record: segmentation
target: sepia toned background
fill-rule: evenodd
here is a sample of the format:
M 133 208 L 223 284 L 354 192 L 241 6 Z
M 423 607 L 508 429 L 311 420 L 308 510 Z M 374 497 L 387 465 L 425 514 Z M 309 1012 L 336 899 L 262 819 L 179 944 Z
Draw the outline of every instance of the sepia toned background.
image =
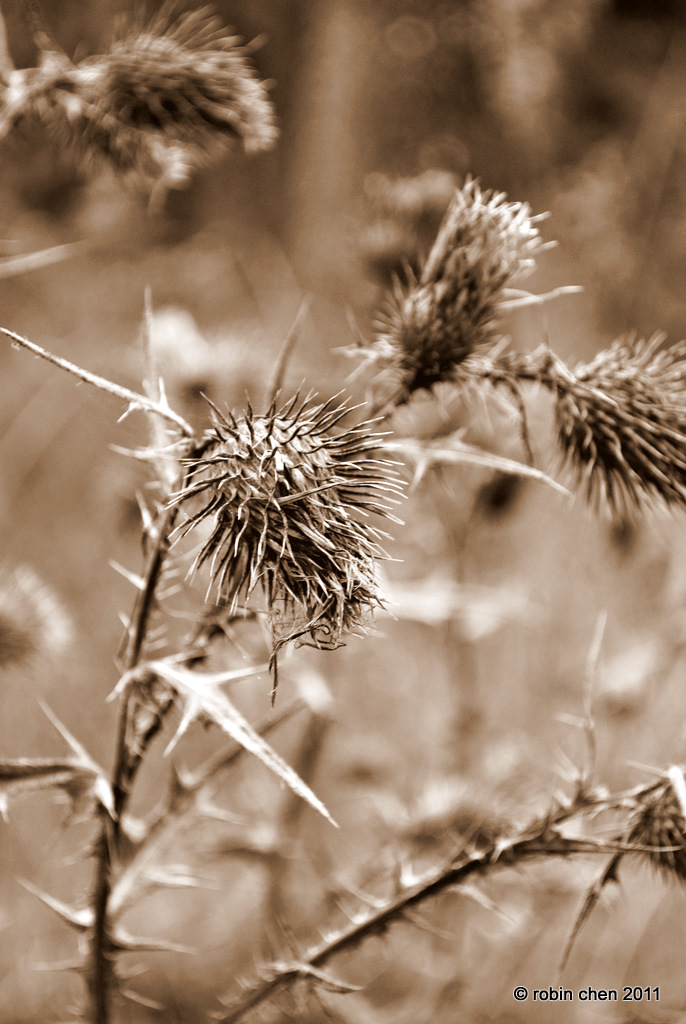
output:
M 260 40 L 253 60 L 271 86 L 281 132 L 275 151 L 250 158 L 235 151 L 155 209 L 106 170 L 94 177 L 41 134 L 14 135 L 0 149 L 1 257 L 82 241 L 70 260 L 0 280 L 0 323 L 106 377 L 139 388 L 144 288 L 150 286 L 170 400 L 197 423 L 205 413 L 198 391 L 240 413 L 247 394 L 259 404 L 271 366 L 306 294 L 312 296 L 284 389 L 293 393 L 303 381 L 327 397 L 346 385 L 363 400 L 365 384 L 343 352 L 358 332 L 369 338 L 384 291 L 367 258 L 373 194 L 380 180 L 440 169 L 550 212 L 540 231 L 559 245 L 543 254 L 528 286 L 537 293 L 573 283 L 585 291 L 513 315 L 507 329 L 520 350 L 548 342 L 564 359 L 582 360 L 626 332 L 682 338 L 686 321 L 686 10 L 670 0 L 468 0 L 451 3 L 253 0 L 213 6 L 243 38 Z M 279 860 L 241 849 L 240 827 L 274 829 L 282 793 L 263 769 L 245 758 L 220 799 L 239 824 L 205 823 L 183 838 L 170 863 L 192 863 L 209 887 L 156 896 L 132 912 L 130 926 L 200 951 L 149 954 L 138 987 L 167 1006 L 163 1020 L 194 1022 L 283 944 L 282 924 L 303 948 L 351 911 L 341 892 L 388 893 L 402 866 L 418 872 L 439 861 L 456 835 L 543 813 L 575 765 L 587 763 L 588 657 L 603 614 L 607 617 L 592 688 L 598 782 L 627 788 L 684 759 L 686 598 L 684 519 L 656 510 L 634 523 L 612 524 L 541 484 L 466 465 L 430 474 L 413 490 L 389 548 L 389 615 L 377 617 L 377 633 L 330 654 L 299 650 L 285 667 L 279 702 L 308 687 L 329 692 L 327 724 L 315 738 L 310 782 L 341 826 L 337 832 L 304 807 Z M 0 676 L 0 757 L 57 756 L 66 748 L 38 704 L 44 700 L 104 767 L 111 765 L 116 708 L 105 700 L 118 680 L 115 659 L 133 589 L 109 563 L 140 571 L 138 491 L 145 488 L 146 467 L 112 449 L 146 444 L 145 423 L 135 414 L 118 424 L 119 404 L 5 343 L 0 346 L 0 555 L 6 605 L 21 601 L 10 574 L 33 571 L 62 609 L 30 660 Z M 581 933 L 562 975 L 559 961 L 583 896 L 602 865 L 583 859 L 508 870 L 467 892 L 449 892 L 336 961 L 334 973 L 364 991 L 265 1010 L 264 1020 L 374 1022 L 549 1021 L 550 1007 L 513 1002 L 513 987 L 660 986 L 660 1004 L 556 1005 L 555 1020 L 675 1023 L 686 1019 L 686 987 L 681 956 L 686 892 L 628 860 Z M 9 823 L 0 822 L 0 1020 L 62 1020 L 79 995 L 80 979 L 34 968 L 75 955 L 75 936 L 16 879 L 70 901 L 89 889 L 88 823 L 64 827 L 65 809 L 40 793 L 11 807 Z M 106 48 L 126 5 L 102 0 L 85 5 L 55 0 L 45 10 L 57 42 L 75 59 Z M 523 458 L 514 421 L 498 404 L 488 411 L 459 408 L 453 426 L 490 452 Z M 2 0 L 12 54 L 20 68 L 37 60 L 19 0 Z M 557 473 L 548 407 L 533 394 L 529 411 L 540 468 Z M 150 810 L 167 783 L 164 741 L 144 781 L 139 813 Z M 246 683 L 237 698 L 255 722 L 268 719 L 270 680 Z M 269 737 L 288 760 L 301 757 L 305 724 L 296 716 Z M 218 742 L 200 729 L 174 757 L 193 765 Z M 433 415 L 428 398 L 406 414 L 412 431 Z M 160 1016 L 133 1006 L 125 1020 L 147 1022 Z

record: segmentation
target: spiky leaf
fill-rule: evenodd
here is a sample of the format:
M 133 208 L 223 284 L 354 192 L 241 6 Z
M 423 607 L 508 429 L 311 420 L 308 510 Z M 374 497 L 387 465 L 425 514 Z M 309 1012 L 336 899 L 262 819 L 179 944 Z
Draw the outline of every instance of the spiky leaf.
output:
M 204 677 L 202 673 L 194 672 L 163 662 L 152 663 L 150 667 L 169 683 L 177 692 L 183 711 L 181 728 L 187 728 L 188 724 L 197 720 L 212 721 L 229 736 L 255 756 L 290 788 L 333 824 L 333 819 L 324 805 L 300 777 L 248 722 L 211 677 Z

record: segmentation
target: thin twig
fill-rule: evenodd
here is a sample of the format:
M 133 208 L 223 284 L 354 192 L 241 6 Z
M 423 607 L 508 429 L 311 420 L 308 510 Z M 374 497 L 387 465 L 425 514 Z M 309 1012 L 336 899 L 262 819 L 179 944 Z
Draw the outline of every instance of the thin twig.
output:
M 266 406 L 269 407 L 275 400 L 281 388 L 290 357 L 301 335 L 302 328 L 311 306 L 312 296 L 308 294 L 303 298 L 293 323 L 280 349 L 266 389 Z
M 80 251 L 84 251 L 88 247 L 88 243 L 81 241 L 63 244 L 32 252 L 4 257 L 0 259 L 0 279 L 16 276 L 69 259 Z M 2 64 L 2 36 L 0 30 L 0 75 Z
M 305 727 L 295 756 L 292 760 L 292 766 L 303 781 L 309 786 L 316 770 L 331 721 L 311 712 Z M 271 872 L 266 901 L 266 906 L 270 917 L 275 923 L 286 927 L 288 904 L 287 892 L 288 884 L 288 858 L 280 857 L 272 859 Z M 296 794 L 289 790 L 286 795 L 280 811 L 280 822 L 278 829 L 281 849 L 291 852 L 301 830 L 301 825 L 306 806 L 305 802 Z

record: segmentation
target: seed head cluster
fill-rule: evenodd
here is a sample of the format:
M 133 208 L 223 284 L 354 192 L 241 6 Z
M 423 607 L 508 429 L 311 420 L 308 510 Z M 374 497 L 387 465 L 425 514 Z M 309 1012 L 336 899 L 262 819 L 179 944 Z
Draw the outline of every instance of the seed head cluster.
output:
M 482 192 L 475 180 L 468 180 L 464 187 L 456 192 L 418 279 L 407 286 L 397 285 L 393 299 L 379 327 L 372 358 L 386 368 L 391 382 L 392 401 L 397 405 L 407 401 L 413 392 L 452 378 L 456 367 L 471 353 L 493 339 L 504 289 L 518 280 L 531 269 L 541 240 L 527 204 L 508 203 L 503 193 Z
M 185 184 L 194 169 L 220 153 L 228 140 L 239 140 L 248 153 L 270 148 L 276 137 L 273 112 L 264 84 L 255 76 L 239 43 L 206 9 L 187 12 L 175 18 L 167 4 L 150 24 L 138 26 L 113 43 L 108 52 L 73 64 L 64 54 L 46 53 L 40 67 L 11 71 L 0 99 L 0 139 L 22 123 L 37 122 L 53 133 L 62 144 L 74 143 L 83 159 L 103 158 L 117 170 L 154 184 L 163 178 L 171 187 Z
M 365 423 L 335 431 L 350 409 L 332 400 L 319 406 L 297 397 L 278 410 L 273 405 L 266 415 L 255 415 L 250 407 L 242 419 L 216 414 L 201 451 L 187 461 L 187 483 L 173 500 L 190 513 L 182 533 L 188 533 L 208 521 L 212 530 L 195 558 L 192 573 L 207 562 L 218 601 L 233 607 L 259 587 L 263 592 L 272 634 L 274 655 L 288 641 L 299 640 L 327 650 L 340 645 L 342 635 L 363 625 L 369 613 L 382 603 L 377 573 L 377 560 L 384 555 L 379 545 L 382 534 L 367 520 L 371 514 L 393 519 L 390 508 L 402 491 L 392 463 L 373 457 L 382 437 Z
M 662 349 L 663 336 L 657 336 L 648 341 L 621 339 L 595 357 L 592 362 L 575 367 L 560 380 L 557 387 L 556 414 L 559 443 L 567 459 L 577 470 L 591 500 L 607 502 L 613 511 L 624 511 L 641 504 L 646 497 L 657 497 L 670 504 L 686 504 L 686 342 Z

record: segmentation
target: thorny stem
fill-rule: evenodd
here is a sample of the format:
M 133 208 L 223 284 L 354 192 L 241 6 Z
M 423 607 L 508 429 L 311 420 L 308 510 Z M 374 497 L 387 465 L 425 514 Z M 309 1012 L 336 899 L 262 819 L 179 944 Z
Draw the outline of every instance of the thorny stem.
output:
M 213 755 L 193 773 L 184 773 L 183 779 L 176 778 L 175 783 L 179 788 L 172 800 L 156 818 L 147 831 L 145 845 L 141 844 L 118 877 L 112 891 L 111 907 L 117 910 L 127 903 L 135 889 L 137 881 L 154 859 L 155 852 L 168 848 L 170 839 L 183 824 L 183 818 L 175 806 L 180 799 L 186 806 L 199 803 L 203 793 L 217 777 L 221 773 L 228 770 L 246 753 L 245 747 L 235 743 L 231 747 Z M 301 701 L 296 700 L 280 712 L 262 723 L 256 730 L 261 736 L 268 734 L 302 711 L 305 706 Z
M 93 901 L 94 924 L 90 947 L 90 970 L 87 975 L 93 1016 L 93 1024 L 107 1024 L 110 1020 L 110 994 L 112 974 L 111 945 L 108 923 L 108 905 L 112 887 L 111 872 L 111 859 L 112 823 L 106 816 L 105 812 L 101 811 L 101 831 L 93 850 L 96 866 L 96 872 Z
M 90 946 L 90 968 L 88 980 L 94 1024 L 109 1024 L 111 1017 L 110 997 L 113 979 L 113 943 L 110 931 L 108 910 L 112 887 L 112 865 L 120 834 L 122 815 L 136 774 L 150 741 L 160 728 L 164 716 L 172 705 L 171 700 L 157 709 L 157 713 L 144 735 L 137 738 L 136 750 L 132 750 L 128 740 L 130 698 L 125 697 L 121 711 L 112 781 L 114 813 L 111 817 L 104 807 L 100 811 L 101 829 L 93 851 L 96 863 L 93 902 L 94 923 Z M 129 639 L 124 671 L 132 671 L 139 662 L 155 601 L 155 596 L 170 545 L 170 537 L 178 510 L 174 507 L 165 510 L 156 528 L 147 535 L 152 542 L 144 575 L 144 583 L 137 596 L 129 632 Z M 85 370 L 8 329 L 0 327 L 0 332 L 17 344 L 78 378 L 127 402 L 130 409 L 139 408 L 160 416 L 172 423 L 188 438 L 195 436 L 192 427 L 164 403 L 155 401 Z
M 114 814 L 111 819 L 103 810 L 101 814 L 101 831 L 95 848 L 96 872 L 93 907 L 94 921 L 91 945 L 91 972 L 89 978 L 94 1024 L 110 1024 L 110 993 L 112 986 L 113 963 L 108 908 L 113 885 L 112 866 L 120 835 L 122 815 L 136 774 L 150 741 L 161 725 L 163 717 L 172 704 L 171 699 L 165 707 L 160 707 L 156 718 L 133 752 L 127 740 L 130 698 L 125 694 L 119 719 L 115 764 L 112 775 L 112 788 L 114 799 Z M 131 671 L 139 662 L 165 560 L 170 544 L 170 535 L 178 509 L 172 508 L 165 511 L 160 522 L 151 537 L 153 543 L 148 558 L 142 589 L 138 592 L 129 631 L 129 641 L 124 670 Z
M 496 841 L 483 848 L 466 852 L 405 889 L 379 909 L 370 909 L 369 913 L 307 953 L 300 961 L 273 965 L 265 979 L 242 999 L 229 1014 L 219 1019 L 221 1024 L 237 1024 L 247 1013 L 301 978 L 316 977 L 315 969 L 323 967 L 337 954 L 358 945 L 365 937 L 382 932 L 388 926 L 406 915 L 408 911 L 453 886 L 464 883 L 470 876 L 509 867 L 544 856 L 565 856 L 603 852 L 620 849 L 620 844 L 585 838 L 565 837 L 556 830 L 554 823 L 571 817 L 579 808 L 563 809 L 557 816 L 537 821 L 514 838 Z
M 151 615 L 154 608 L 156 591 L 170 545 L 170 537 L 178 509 L 174 507 L 166 510 L 153 536 L 153 545 L 148 557 L 142 589 L 138 592 L 129 634 L 129 642 L 124 667 L 125 673 L 133 670 L 139 662 Z M 115 829 L 117 833 L 133 779 L 150 740 L 157 731 L 166 708 L 159 708 L 159 718 L 151 727 L 150 734 L 146 734 L 143 747 L 139 742 L 139 748 L 133 753 L 126 739 L 128 720 L 129 699 L 125 698 L 123 705 L 120 720 L 117 748 L 117 759 L 113 776 L 113 788 L 115 812 Z
M 50 352 L 49 351 L 8 329 L 0 327 L 0 332 L 29 351 L 75 376 L 79 379 L 126 401 L 131 409 L 138 408 L 154 413 L 166 419 L 180 429 L 186 437 L 193 437 L 193 428 L 184 419 L 165 404 L 156 402 L 131 390 L 81 368 L 67 360 Z

